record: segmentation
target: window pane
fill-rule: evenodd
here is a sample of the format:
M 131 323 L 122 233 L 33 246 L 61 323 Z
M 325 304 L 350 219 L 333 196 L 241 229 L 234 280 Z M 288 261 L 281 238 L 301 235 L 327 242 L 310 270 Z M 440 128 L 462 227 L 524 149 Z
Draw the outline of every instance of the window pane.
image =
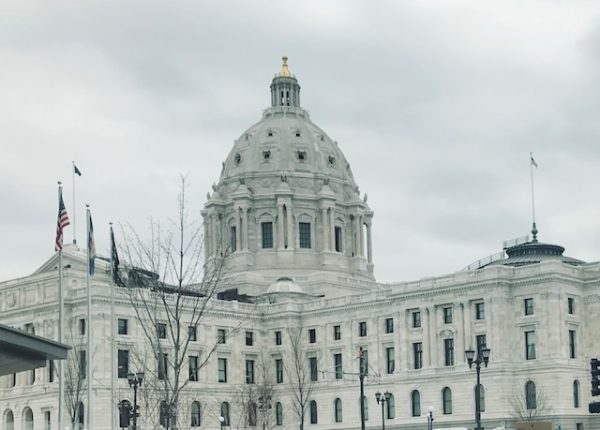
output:
M 262 224 L 261 222 L 262 236 L 262 248 L 273 248 L 273 223 L 271 222 L 263 222 Z
M 299 222 L 299 242 L 300 248 L 311 248 L 311 234 L 310 227 L 311 227 L 310 223 Z

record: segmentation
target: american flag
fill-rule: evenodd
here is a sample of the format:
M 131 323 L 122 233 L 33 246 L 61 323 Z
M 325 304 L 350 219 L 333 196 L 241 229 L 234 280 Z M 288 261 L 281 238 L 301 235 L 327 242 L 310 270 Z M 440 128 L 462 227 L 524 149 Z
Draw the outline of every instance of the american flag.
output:
M 57 222 L 57 226 L 55 244 L 55 251 L 59 251 L 63 249 L 63 229 L 70 224 L 67 212 L 63 201 L 62 194 L 62 189 L 59 192 L 59 206 Z

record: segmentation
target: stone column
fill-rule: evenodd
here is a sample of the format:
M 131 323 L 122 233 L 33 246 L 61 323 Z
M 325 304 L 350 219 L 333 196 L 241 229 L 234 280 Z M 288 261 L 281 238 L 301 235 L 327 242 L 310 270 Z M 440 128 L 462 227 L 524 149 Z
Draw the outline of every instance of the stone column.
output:
M 244 250 L 248 250 L 248 237 L 249 233 L 248 224 L 248 208 L 244 207 L 242 209 L 242 224 L 243 228 L 242 241 L 242 249 Z
M 397 337 L 398 341 L 397 343 L 399 346 L 398 356 L 400 357 L 400 363 L 402 370 L 407 371 L 410 367 L 410 355 L 411 345 L 409 340 L 407 327 L 407 322 L 408 314 L 406 309 L 403 306 L 398 313 L 399 323 Z
M 283 205 L 282 203 L 278 203 L 278 208 L 277 231 L 277 245 L 279 250 L 285 249 L 284 248 L 284 218 Z
M 287 227 L 288 245 L 288 249 L 292 250 L 295 249 L 296 242 L 296 238 L 293 233 L 293 227 L 294 223 L 293 216 L 293 211 L 291 203 L 287 205 Z
M 363 216 L 361 215 L 359 219 L 359 236 L 360 252 L 360 256 L 364 258 L 364 233 Z
M 331 247 L 332 248 L 329 249 L 334 250 L 335 240 L 335 207 L 330 207 L 329 210 L 329 219 L 328 240 Z M 342 251 L 344 251 L 344 246 L 347 244 L 342 243 Z M 343 233 L 342 235 L 342 241 L 343 239 Z
M 438 365 L 437 355 L 438 349 L 436 331 L 437 331 L 436 322 L 435 306 L 430 306 L 427 308 L 427 312 L 429 320 L 429 336 L 430 358 L 430 366 L 435 367 L 439 366 Z
M 204 238 L 205 254 L 205 258 L 207 258 L 213 253 L 213 249 L 211 241 L 212 239 L 212 235 L 208 233 L 210 232 L 211 219 L 210 215 L 207 215 L 203 217 L 203 230 Z
M 241 209 L 239 206 L 235 208 L 235 215 L 236 235 L 236 251 L 240 251 L 241 249 L 241 226 L 240 209 Z
M 459 302 L 455 302 L 453 308 L 453 319 L 456 329 L 456 345 L 455 360 L 456 364 L 463 363 L 465 362 L 465 358 L 464 351 L 466 350 L 464 338 L 464 313 L 463 304 Z M 454 315 L 455 311 L 457 315 Z
M 367 223 L 367 254 L 368 264 L 371 265 L 373 264 L 372 245 L 372 225 L 370 219 Z
M 474 345 L 474 339 L 472 338 L 471 315 L 471 306 L 468 300 L 462 304 L 464 310 L 463 315 L 463 321 L 465 349 L 471 348 L 476 349 L 476 345 Z
M 430 347 L 429 324 L 429 309 L 424 307 L 420 308 L 422 324 L 422 331 L 423 359 L 423 367 L 430 365 Z
M 322 231 L 323 247 L 323 251 L 330 251 L 330 232 L 328 219 L 327 212 L 327 208 L 323 208 L 321 209 L 322 215 Z

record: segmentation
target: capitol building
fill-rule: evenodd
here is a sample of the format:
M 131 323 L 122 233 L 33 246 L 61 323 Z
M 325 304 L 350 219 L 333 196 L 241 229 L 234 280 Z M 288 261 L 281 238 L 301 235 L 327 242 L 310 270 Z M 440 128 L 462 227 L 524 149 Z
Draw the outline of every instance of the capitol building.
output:
M 564 247 L 540 241 L 536 235 L 505 245 L 504 253 L 448 275 L 407 282 L 377 283 L 373 249 L 374 210 L 369 206 L 338 143 L 314 123 L 300 102 L 300 86 L 285 62 L 270 84 L 270 104 L 259 121 L 238 136 L 202 209 L 204 263 L 222 267 L 224 281 L 204 304 L 202 319 L 181 329 L 187 338 L 183 372 L 175 373 L 170 328 L 155 320 L 160 355 L 148 338 L 148 324 L 132 304 L 131 284 L 114 284 L 109 260 L 96 260 L 96 274 L 91 279 L 92 320 L 87 322 L 86 251 L 67 244 L 62 253 L 62 281 L 65 291 L 65 343 L 73 347 L 65 367 L 72 370 L 65 400 L 79 405 L 76 411 L 65 410 L 67 426 L 102 430 L 132 425 L 120 417 L 120 406 L 135 403 L 127 374 L 143 371 L 147 382 L 140 387 L 137 402 L 140 406 L 139 429 L 175 428 L 350 429 L 361 429 L 361 378 L 364 382 L 363 415 L 365 428 L 412 429 L 475 427 L 476 396 L 481 410 L 482 428 L 515 428 L 519 421 L 550 421 L 554 430 L 582 430 L 599 428 L 598 417 L 587 413 L 590 396 L 589 359 L 600 354 L 600 262 L 587 262 L 564 255 Z M 28 277 L 0 282 L 0 323 L 58 340 L 58 256 L 53 255 Z M 55 362 L 46 367 L 0 377 L 0 430 L 58 429 L 58 380 Z M 151 392 L 151 379 L 166 381 L 178 375 L 181 388 L 176 410 L 165 410 L 161 396 Z M 85 373 L 72 362 L 92 363 L 93 408 L 89 427 Z M 489 352 L 489 363 L 481 365 L 481 388 L 477 397 L 475 363 L 471 368 L 464 353 L 473 349 L 475 358 Z M 92 353 L 86 350 L 86 331 L 93 328 Z

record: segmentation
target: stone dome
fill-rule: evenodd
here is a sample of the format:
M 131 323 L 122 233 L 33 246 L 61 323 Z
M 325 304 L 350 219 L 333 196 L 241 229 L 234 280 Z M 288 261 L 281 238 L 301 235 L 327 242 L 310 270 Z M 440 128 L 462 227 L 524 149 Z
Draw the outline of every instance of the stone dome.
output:
M 337 144 L 318 126 L 313 123 L 308 114 L 300 105 L 300 86 L 295 76 L 289 72 L 285 56 L 281 70 L 271 81 L 271 106 L 264 110 L 260 121 L 250 127 L 237 139 L 223 164 L 219 180 L 214 184 L 203 211 L 205 234 L 205 251 L 208 260 L 231 254 L 228 260 L 228 273 L 235 278 L 240 291 L 249 294 L 259 294 L 291 284 L 271 284 L 271 280 L 290 276 L 302 280 L 305 292 L 309 294 L 322 289 L 323 279 L 329 279 L 331 295 L 366 289 L 374 279 L 371 242 L 373 213 L 367 203 L 366 195 L 361 196 L 348 162 Z M 340 276 L 353 281 L 344 281 L 344 287 L 337 286 Z
M 270 285 L 267 291 L 268 294 L 277 293 L 300 293 L 300 294 L 304 293 L 301 287 L 294 282 L 292 278 L 286 277 L 279 277 L 274 283 Z

